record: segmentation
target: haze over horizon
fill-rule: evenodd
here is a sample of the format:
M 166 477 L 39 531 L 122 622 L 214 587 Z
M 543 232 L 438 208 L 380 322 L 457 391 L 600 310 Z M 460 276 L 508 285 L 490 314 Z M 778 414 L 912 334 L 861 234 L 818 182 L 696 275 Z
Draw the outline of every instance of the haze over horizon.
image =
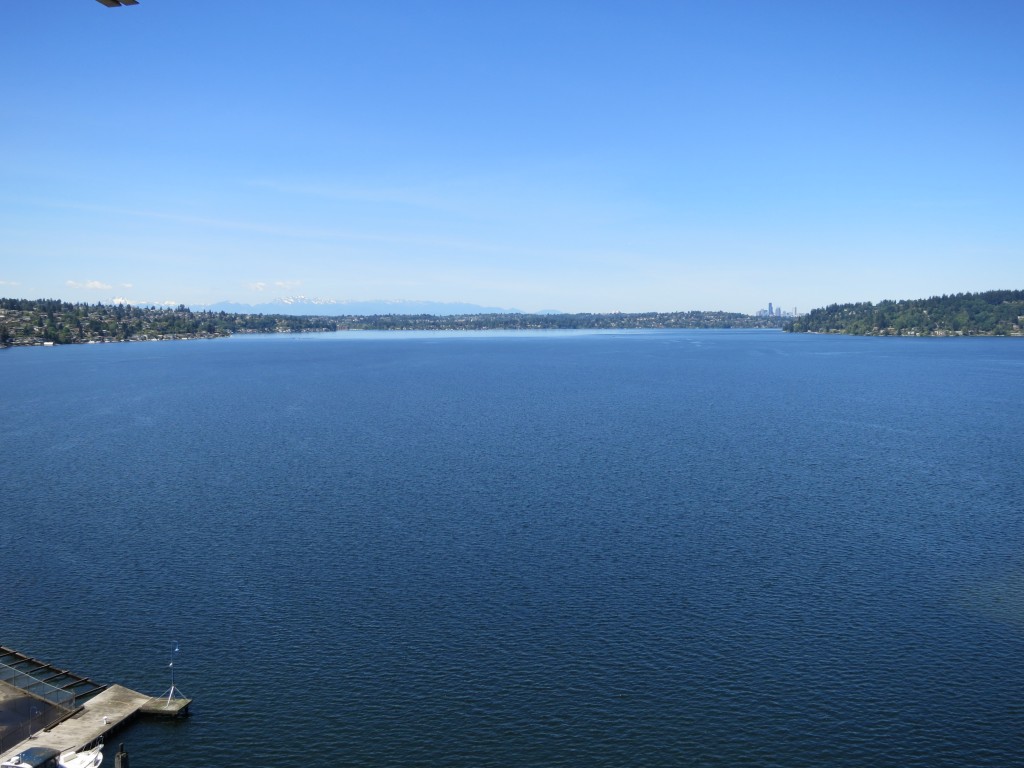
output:
M 754 313 L 771 302 L 786 309 L 1024 287 L 1024 106 L 1018 96 L 1024 71 L 1024 6 L 1014 2 L 813 3 L 679 2 L 620 3 L 600 1 L 477 6 L 446 2 L 388 7 L 324 4 L 298 7 L 258 0 L 192 4 L 145 0 L 133 7 L 109 9 L 92 0 L 7 4 L 0 12 L 0 57 L 5 97 L 0 134 L 0 296 L 146 304 L 259 304 L 294 295 L 356 301 L 427 301 L 567 312 L 718 310 Z

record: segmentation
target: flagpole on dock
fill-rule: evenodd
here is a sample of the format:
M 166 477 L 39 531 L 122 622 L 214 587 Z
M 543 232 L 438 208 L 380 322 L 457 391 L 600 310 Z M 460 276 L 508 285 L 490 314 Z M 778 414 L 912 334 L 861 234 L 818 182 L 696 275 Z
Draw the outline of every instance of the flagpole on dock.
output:
M 171 702 L 174 697 L 175 693 L 179 694 L 181 698 L 185 698 L 183 694 L 176 689 L 174 678 L 174 660 L 179 650 L 179 645 L 177 641 L 175 643 L 175 647 L 171 655 L 171 660 L 168 665 L 170 670 L 171 680 L 171 686 L 167 694 L 167 705 L 170 706 Z

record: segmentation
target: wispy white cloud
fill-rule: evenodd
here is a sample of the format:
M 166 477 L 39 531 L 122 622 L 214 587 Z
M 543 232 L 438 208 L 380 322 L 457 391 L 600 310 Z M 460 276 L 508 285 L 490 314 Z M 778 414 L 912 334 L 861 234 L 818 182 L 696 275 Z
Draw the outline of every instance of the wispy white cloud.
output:
M 302 280 L 276 280 L 271 282 L 265 281 L 254 281 L 245 284 L 246 288 L 251 291 L 262 292 L 271 287 L 282 289 L 293 289 L 302 285 Z
M 98 280 L 91 280 L 83 282 L 73 281 L 75 280 L 67 280 L 66 285 L 72 288 L 95 290 L 111 290 L 114 286 L 102 282 Z
M 0 280 L 0 286 L 11 286 L 11 287 L 20 285 L 21 284 L 15 281 Z

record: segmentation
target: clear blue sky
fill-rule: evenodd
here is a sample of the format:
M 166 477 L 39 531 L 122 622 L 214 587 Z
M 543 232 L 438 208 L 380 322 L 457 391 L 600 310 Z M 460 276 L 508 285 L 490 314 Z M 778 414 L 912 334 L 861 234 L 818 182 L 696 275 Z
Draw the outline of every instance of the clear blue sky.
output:
M 109 10 L 93 0 L 6 0 L 0 7 L 0 295 L 143 303 L 263 302 L 279 296 L 460 301 L 528 310 L 605 311 L 720 309 L 752 313 L 769 302 L 803 311 L 835 302 L 921 297 L 952 292 L 1024 287 L 1024 2 L 708 0 L 563 0 L 499 2 L 270 2 L 263 0 L 143 0 L 136 6 Z

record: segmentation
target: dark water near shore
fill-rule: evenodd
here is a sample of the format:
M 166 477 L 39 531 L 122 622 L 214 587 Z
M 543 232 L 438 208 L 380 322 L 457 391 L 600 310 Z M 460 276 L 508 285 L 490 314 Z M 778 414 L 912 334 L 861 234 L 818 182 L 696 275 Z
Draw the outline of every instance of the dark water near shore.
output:
M 81 673 L 158 694 L 170 687 L 167 663 L 177 641 L 176 682 L 195 701 L 192 718 L 180 724 L 139 723 L 123 733 L 135 768 L 222 766 L 1011 766 L 1024 764 L 1024 344 L 1010 339 L 870 339 L 706 331 L 585 334 L 358 334 L 9 350 L 0 354 L 0 544 L 3 554 L 0 643 Z

